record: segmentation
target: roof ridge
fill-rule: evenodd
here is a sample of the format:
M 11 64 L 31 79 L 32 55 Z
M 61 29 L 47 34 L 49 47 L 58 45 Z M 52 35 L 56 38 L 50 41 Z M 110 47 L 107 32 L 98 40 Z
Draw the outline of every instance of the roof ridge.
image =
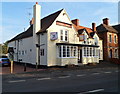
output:
M 42 20 L 50 16 L 60 12 L 65 9 L 62 9 L 57 11 L 53 13 L 52 13 L 47 16 L 44 17 L 40 20 Z

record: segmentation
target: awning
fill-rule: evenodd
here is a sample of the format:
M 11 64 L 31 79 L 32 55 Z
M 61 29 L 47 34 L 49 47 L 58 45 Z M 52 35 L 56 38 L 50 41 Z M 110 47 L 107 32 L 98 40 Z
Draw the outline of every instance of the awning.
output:
M 67 45 L 74 46 L 87 47 L 100 47 L 96 45 L 91 45 L 79 44 L 67 43 L 56 43 L 57 47 L 59 45 Z

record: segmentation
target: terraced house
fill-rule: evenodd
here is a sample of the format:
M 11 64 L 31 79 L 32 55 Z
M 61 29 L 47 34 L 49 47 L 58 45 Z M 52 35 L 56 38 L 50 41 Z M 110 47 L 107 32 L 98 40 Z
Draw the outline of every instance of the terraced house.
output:
M 114 58 L 118 59 L 119 55 L 118 52 L 119 48 L 119 44 L 118 41 L 119 43 L 118 37 L 119 39 L 118 31 L 116 29 L 120 28 L 118 27 L 120 26 L 116 27 L 116 28 L 110 25 L 109 20 L 110 19 L 107 18 L 103 19 L 103 23 L 98 26 L 97 25 L 97 29 L 98 35 L 99 35 L 102 40 L 103 38 L 103 54 L 104 52 L 103 56 L 104 60 L 110 61 L 110 60 Z
M 96 32 L 95 27 L 95 26 L 93 23 L 94 29 L 94 30 L 90 28 L 79 26 L 78 20 L 73 20 L 71 21 L 65 9 L 62 9 L 56 12 L 41 19 L 40 15 L 41 13 L 41 8 L 39 4 L 37 3 L 36 3 L 33 8 L 33 18 L 30 23 L 31 23 L 29 27 L 26 31 L 21 33 L 13 38 L 14 39 L 9 40 L 9 43 L 8 43 L 10 51 L 14 50 L 14 61 L 19 62 L 23 62 L 29 63 L 33 65 L 44 66 L 63 66 L 71 64 L 78 65 L 92 63 L 99 63 L 99 60 L 103 60 L 102 55 L 103 55 L 102 46 L 102 40 L 101 40 Z
M 118 53 L 119 58 L 120 60 L 120 24 L 112 26 L 112 27 L 118 31 L 118 51 L 119 49 Z

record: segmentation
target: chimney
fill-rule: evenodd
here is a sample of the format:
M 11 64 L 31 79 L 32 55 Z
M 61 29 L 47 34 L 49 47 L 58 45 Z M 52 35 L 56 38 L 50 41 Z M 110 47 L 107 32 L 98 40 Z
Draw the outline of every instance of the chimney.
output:
M 96 31 L 96 23 L 92 23 L 92 30 L 95 31 Z
M 33 28 L 33 42 L 35 50 L 35 54 L 36 52 L 35 56 L 36 60 L 35 62 L 37 66 L 37 68 L 40 63 L 39 60 L 40 62 L 40 54 L 39 56 L 40 47 L 38 47 L 40 44 L 40 37 L 37 33 L 41 28 L 41 21 L 40 17 L 41 11 L 41 7 L 38 3 L 37 1 L 36 3 L 33 7 L 33 21 L 34 19 Z
M 41 28 L 40 15 L 41 7 L 38 3 L 37 1 L 33 8 L 33 17 L 34 21 L 33 28 L 33 33 L 37 33 L 40 29 Z
M 76 25 L 77 26 L 79 26 L 79 19 L 74 19 L 73 21 L 72 19 L 72 23 Z
M 109 19 L 108 18 L 104 18 L 103 20 L 103 24 L 109 25 Z
M 30 25 L 33 25 L 34 23 L 34 18 L 32 18 L 31 22 L 30 20 Z

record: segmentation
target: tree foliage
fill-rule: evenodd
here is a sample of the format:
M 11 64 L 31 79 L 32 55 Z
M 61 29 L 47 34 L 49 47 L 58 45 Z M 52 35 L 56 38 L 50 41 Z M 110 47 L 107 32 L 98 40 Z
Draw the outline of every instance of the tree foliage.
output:
M 0 54 L 7 54 L 8 46 L 8 42 L 4 42 L 6 43 L 0 44 Z

